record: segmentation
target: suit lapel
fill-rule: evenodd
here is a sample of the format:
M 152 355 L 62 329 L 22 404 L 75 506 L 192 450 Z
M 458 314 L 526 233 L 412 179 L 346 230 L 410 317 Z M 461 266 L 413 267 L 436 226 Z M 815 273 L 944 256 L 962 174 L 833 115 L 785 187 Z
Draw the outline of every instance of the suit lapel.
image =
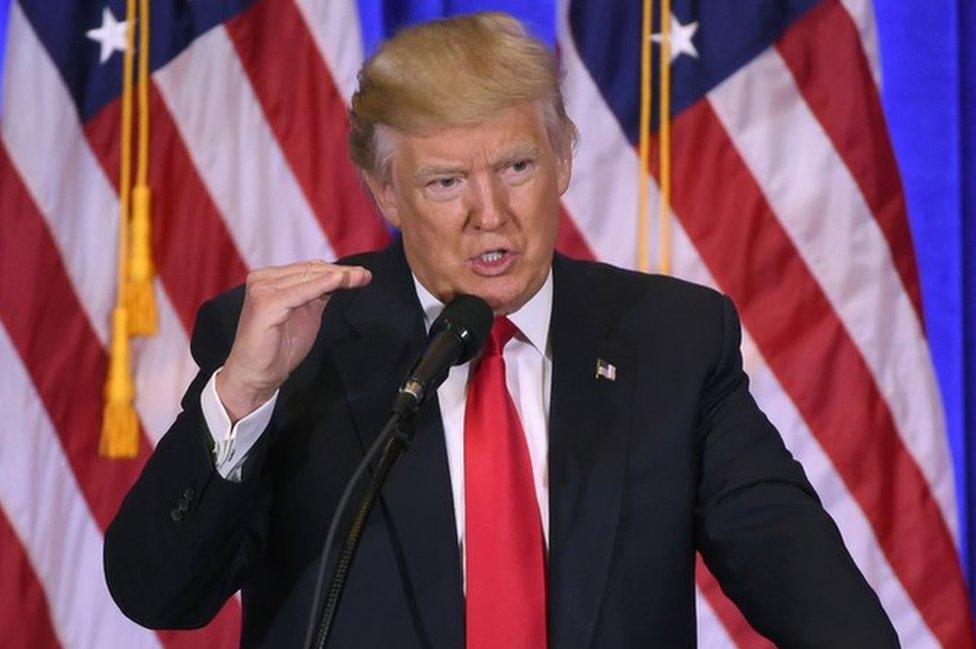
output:
M 549 433 L 550 517 L 549 586 L 550 649 L 588 646 L 596 625 L 607 576 L 617 527 L 630 432 L 635 371 L 632 348 L 623 341 L 609 339 L 610 311 L 599 308 L 602 287 L 589 285 L 578 268 L 557 255 L 554 265 L 554 286 L 552 336 L 553 375 Z M 597 361 L 603 361 L 604 376 L 597 378 Z
M 441 418 L 436 399 L 420 412 L 414 442 L 392 470 L 382 493 L 382 502 L 372 515 L 383 514 L 403 577 L 403 586 L 420 623 L 419 631 L 425 644 L 434 647 L 463 647 L 463 608 L 459 557 L 450 480 Z M 399 240 L 377 257 L 370 286 L 358 292 L 345 309 L 344 318 L 350 329 L 336 334 L 328 343 L 342 378 L 361 446 L 368 448 L 387 419 L 396 387 L 423 349 L 426 337 L 421 310 Z

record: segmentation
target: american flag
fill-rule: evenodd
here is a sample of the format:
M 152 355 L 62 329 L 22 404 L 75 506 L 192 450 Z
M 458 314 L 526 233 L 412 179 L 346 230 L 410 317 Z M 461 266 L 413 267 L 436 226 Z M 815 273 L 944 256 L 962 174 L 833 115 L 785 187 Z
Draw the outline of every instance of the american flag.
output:
M 203 300 L 242 281 L 249 269 L 314 257 L 329 259 L 384 245 L 391 236 L 374 211 L 346 154 L 347 105 L 364 55 L 360 9 L 353 0 L 158 0 L 151 5 L 150 171 L 159 334 L 133 340 L 133 369 L 142 442 L 135 461 L 100 459 L 98 446 L 116 281 L 120 100 L 126 10 L 122 0 L 13 0 L 9 10 L 0 119 L 0 491 L 0 644 L 12 647 L 231 647 L 237 644 L 240 606 L 234 597 L 208 627 L 194 632 L 152 632 L 125 620 L 109 597 L 101 569 L 102 534 L 150 451 L 169 425 L 195 369 L 187 347 L 195 311 Z M 900 181 L 880 105 L 878 48 L 870 0 L 770 0 L 754 2 L 674 0 L 671 9 L 672 140 L 671 265 L 673 274 L 718 288 L 734 299 L 745 325 L 743 352 L 755 396 L 801 462 L 907 647 L 976 647 L 960 558 L 955 492 L 943 417 L 921 312 L 919 283 Z M 564 0 L 553 10 L 568 107 L 581 132 L 572 184 L 564 199 L 559 248 L 572 255 L 637 267 L 641 2 Z M 701 564 L 697 581 L 700 646 L 766 647 Z M 662 259 L 658 237 L 652 228 L 647 240 L 653 267 Z M 655 158 L 649 188 L 652 205 L 659 200 Z

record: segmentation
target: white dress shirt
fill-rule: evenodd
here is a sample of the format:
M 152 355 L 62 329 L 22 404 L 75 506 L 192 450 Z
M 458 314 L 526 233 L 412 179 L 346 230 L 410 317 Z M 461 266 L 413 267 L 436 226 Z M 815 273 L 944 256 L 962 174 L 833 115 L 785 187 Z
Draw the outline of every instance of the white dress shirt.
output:
M 520 418 L 531 460 L 534 484 L 544 536 L 547 544 L 549 527 L 548 486 L 548 417 L 551 387 L 551 355 L 549 349 L 549 332 L 552 308 L 552 275 L 551 270 L 544 284 L 522 308 L 508 316 L 520 331 L 506 346 L 503 353 L 506 369 L 506 383 Z M 232 426 L 229 417 L 216 392 L 216 371 L 201 393 L 201 406 L 206 423 L 215 442 L 214 457 L 217 470 L 224 478 L 235 481 L 241 480 L 241 467 L 248 453 L 269 423 L 278 394 Z M 464 455 L 464 421 L 467 387 L 472 361 L 452 368 L 437 393 L 443 424 L 459 546 L 463 555 L 465 522 Z M 428 330 L 445 306 L 414 277 L 414 282 Z

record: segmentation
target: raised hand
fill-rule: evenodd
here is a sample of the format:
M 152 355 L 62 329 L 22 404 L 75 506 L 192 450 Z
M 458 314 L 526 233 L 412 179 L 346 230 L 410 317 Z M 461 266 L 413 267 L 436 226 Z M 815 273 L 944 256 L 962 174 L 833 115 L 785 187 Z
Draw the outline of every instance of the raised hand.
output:
M 338 290 L 363 287 L 371 281 L 371 273 L 362 267 L 337 265 L 315 260 L 255 270 L 248 275 L 244 302 L 233 346 L 221 372 L 216 377 L 217 393 L 233 423 L 238 421 L 268 400 L 293 370 L 307 355 L 318 333 L 322 313 L 332 293 Z

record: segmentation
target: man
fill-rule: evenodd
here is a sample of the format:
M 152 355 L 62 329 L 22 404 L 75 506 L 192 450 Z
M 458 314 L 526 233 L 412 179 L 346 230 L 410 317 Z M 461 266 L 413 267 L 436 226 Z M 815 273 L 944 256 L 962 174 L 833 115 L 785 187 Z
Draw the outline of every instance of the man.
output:
M 683 647 L 695 644 L 694 555 L 696 548 L 756 629 L 784 647 L 897 647 L 894 631 L 799 467 L 750 396 L 741 367 L 738 320 L 730 300 L 706 288 L 554 255 L 560 197 L 570 180 L 573 127 L 563 108 L 553 56 L 514 20 L 497 13 L 424 24 L 400 33 L 365 64 L 352 105 L 350 149 L 384 217 L 403 234 L 390 248 L 333 264 L 311 261 L 253 272 L 246 285 L 202 306 L 191 347 L 202 370 L 183 399 L 183 411 L 157 448 L 106 535 L 106 574 L 113 596 L 127 615 L 150 627 L 191 627 L 205 624 L 233 592 L 243 588 L 243 646 L 299 647 L 304 637 L 324 535 L 343 486 L 384 422 L 399 380 L 422 350 L 426 327 L 458 293 L 482 296 L 497 316 L 484 353 L 454 370 L 419 417 L 415 443 L 390 475 L 381 504 L 371 515 L 335 624 L 332 647 Z

